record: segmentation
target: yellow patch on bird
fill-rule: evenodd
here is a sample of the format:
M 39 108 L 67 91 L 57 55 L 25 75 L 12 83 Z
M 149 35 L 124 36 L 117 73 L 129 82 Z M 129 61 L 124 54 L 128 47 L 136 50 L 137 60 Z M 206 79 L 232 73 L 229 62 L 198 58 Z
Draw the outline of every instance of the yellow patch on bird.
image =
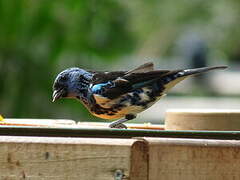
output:
M 95 100 L 97 101 L 95 102 L 101 106 L 101 107 L 108 108 L 114 103 L 110 102 L 112 101 L 110 100 L 109 99 L 96 94 L 93 95 Z
M 99 114 L 91 113 L 95 116 L 103 119 L 114 120 L 122 118 L 124 118 L 127 113 L 126 111 L 124 114 L 122 110 L 113 115 L 103 114 Z
M 103 119 L 114 120 L 123 118 L 128 114 L 136 114 L 143 111 L 144 109 L 142 107 L 138 106 L 128 106 L 126 107 L 125 107 L 118 111 L 113 115 L 103 114 L 99 114 L 91 113 L 95 116 Z
M 95 114 L 93 113 L 94 116 L 104 119 L 111 120 L 119 119 L 123 117 L 125 116 L 119 115 L 121 114 L 111 115 L 111 116 L 107 114 Z

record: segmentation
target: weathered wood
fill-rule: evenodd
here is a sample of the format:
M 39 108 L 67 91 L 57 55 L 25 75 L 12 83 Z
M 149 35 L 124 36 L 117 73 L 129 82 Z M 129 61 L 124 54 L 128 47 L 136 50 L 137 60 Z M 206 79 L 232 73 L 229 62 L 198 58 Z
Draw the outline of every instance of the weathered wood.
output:
M 240 125 L 239 121 L 240 117 L 240 110 L 235 109 L 181 109 L 171 109 L 167 111 L 166 116 L 165 122 L 166 126 L 166 130 L 206 130 L 227 131 L 239 131 L 240 129 Z
M 123 176 L 122 180 L 171 180 L 175 179 L 180 180 L 191 180 L 214 179 L 223 180 L 240 179 L 240 140 L 217 140 L 195 139 L 167 138 L 148 138 L 126 139 L 94 138 L 62 138 L 46 137 L 0 136 L 0 180 L 30 179 L 36 180 L 40 179 L 63 180 L 71 179 L 72 180 L 78 179 L 85 180 L 114 180 L 115 172 L 123 172 Z
M 147 143 L 144 141 L 140 140 L 135 142 L 134 143 L 132 146 L 131 163 L 130 174 L 130 179 L 133 180 L 147 180 L 148 178 L 149 168 L 148 170 L 149 161 L 148 156 L 149 158 L 148 151 L 149 151 L 148 147 L 148 143 Z
M 72 128 L 85 128 L 104 129 L 109 129 L 109 126 L 110 122 L 76 122 L 72 120 L 66 119 L 21 119 L 7 118 L 3 120 L 0 116 L 0 125 L 3 126 L 17 126 L 15 127 L 22 126 L 42 127 L 53 127 Z M 129 130 L 130 129 L 149 129 L 160 130 L 164 130 L 165 126 L 163 125 L 159 125 L 148 123 L 140 124 L 128 123 L 126 124 Z
M 114 179 L 114 172 L 117 170 L 122 170 L 126 179 L 129 179 L 131 152 L 131 146 L 137 140 L 125 139 L 108 139 L 86 138 L 62 138 L 28 137 L 14 137 L 0 136 L 0 179 L 6 180 L 15 179 L 29 179 L 33 180 L 38 179 L 64 180 L 68 179 L 75 180 L 73 179 L 90 180 L 107 180 Z
M 63 127 L 67 128 L 68 127 L 72 127 L 76 126 L 76 122 L 74 120 L 64 119 L 37 119 L 15 118 L 6 118 L 1 121 L 0 120 L 0 124 L 1 126 L 5 125 L 20 126 L 29 126 L 46 127 Z
M 148 144 L 149 150 L 149 180 L 171 180 L 175 179 L 180 180 L 201 180 L 205 179 L 210 180 L 223 180 L 240 179 L 240 140 L 208 140 L 186 139 L 155 138 L 145 138 L 145 140 Z

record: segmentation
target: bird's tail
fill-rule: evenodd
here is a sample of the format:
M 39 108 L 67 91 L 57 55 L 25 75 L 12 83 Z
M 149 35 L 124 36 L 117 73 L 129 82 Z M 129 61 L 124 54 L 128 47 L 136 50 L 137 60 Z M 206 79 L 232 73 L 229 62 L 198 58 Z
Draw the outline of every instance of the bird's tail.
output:
M 162 82 L 164 83 L 166 89 L 164 90 L 166 91 L 170 89 L 178 83 L 183 80 L 189 76 L 194 75 L 196 75 L 213 70 L 222 69 L 224 69 L 228 67 L 226 66 L 215 66 L 213 67 L 207 67 L 191 69 L 181 70 L 174 71 L 170 72 L 162 78 Z
M 177 73 L 179 77 L 187 76 L 192 75 L 196 75 L 202 73 L 207 72 L 212 70 L 223 69 L 227 68 L 227 66 L 214 66 L 212 67 L 207 67 L 199 68 L 191 69 L 181 70 L 178 72 Z

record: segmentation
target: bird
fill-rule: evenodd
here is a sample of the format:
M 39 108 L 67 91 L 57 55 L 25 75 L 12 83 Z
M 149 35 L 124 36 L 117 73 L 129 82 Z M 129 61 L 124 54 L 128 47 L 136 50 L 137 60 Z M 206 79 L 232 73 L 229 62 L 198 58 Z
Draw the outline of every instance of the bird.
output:
M 97 71 L 87 70 L 76 67 L 72 67 L 64 70 L 58 74 L 53 84 L 53 90 L 52 101 L 54 102 L 59 99 L 64 98 L 71 98 L 79 100 L 87 108 L 91 114 L 100 118 L 114 121 L 108 126 L 111 128 L 128 128 L 124 123 L 135 118 L 141 112 L 149 108 L 163 97 L 173 87 L 178 83 L 188 77 L 206 72 L 208 71 L 227 68 L 227 66 L 222 66 L 206 67 L 191 69 L 168 70 L 160 69 L 154 69 L 154 64 L 150 61 L 131 70 L 125 71 Z

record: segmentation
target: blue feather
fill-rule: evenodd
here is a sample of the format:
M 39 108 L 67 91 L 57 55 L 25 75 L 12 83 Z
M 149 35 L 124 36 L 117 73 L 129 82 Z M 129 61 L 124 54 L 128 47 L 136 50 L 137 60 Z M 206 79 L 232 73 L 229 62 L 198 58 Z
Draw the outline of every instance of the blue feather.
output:
M 110 82 L 106 82 L 108 83 L 104 83 L 96 84 L 91 87 L 91 91 L 96 94 L 101 94 L 104 89 L 106 88 L 110 88 L 112 85 L 112 83 Z

